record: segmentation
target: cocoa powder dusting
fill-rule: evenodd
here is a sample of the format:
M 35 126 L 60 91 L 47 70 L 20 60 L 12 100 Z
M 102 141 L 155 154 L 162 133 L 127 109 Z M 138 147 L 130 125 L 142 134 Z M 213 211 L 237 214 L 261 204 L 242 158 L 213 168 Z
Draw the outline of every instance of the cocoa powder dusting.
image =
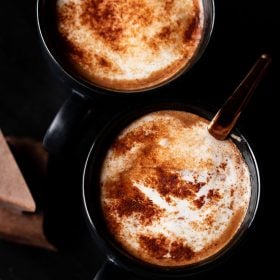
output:
M 86 52 L 82 50 L 79 46 L 70 41 L 66 36 L 62 36 L 63 40 L 63 46 L 66 51 L 67 55 L 69 55 L 75 58 L 75 60 L 80 61 L 84 62 L 82 63 L 87 63 L 88 60 L 87 57 L 88 56 Z
M 70 26 L 74 24 L 75 24 L 73 16 L 72 16 L 75 11 L 77 5 L 71 2 L 65 4 L 57 10 L 57 21 L 66 25 L 66 26 Z
M 222 162 L 219 166 L 219 168 L 223 169 L 224 171 L 226 169 L 227 163 L 226 162 Z
M 111 68 L 113 67 L 113 63 L 111 62 L 105 57 L 99 55 L 95 55 L 96 60 L 98 61 L 99 65 L 105 68 Z
M 180 12 L 182 15 L 176 15 L 178 8 L 175 0 L 156 1 L 152 2 L 137 0 L 84 0 L 82 1 L 64 3 L 57 5 L 57 12 L 58 30 L 62 41 L 70 39 L 72 45 L 79 49 L 78 55 L 73 55 L 73 50 L 65 55 L 67 60 L 74 65 L 73 70 L 91 82 L 115 88 L 131 89 L 156 84 L 175 74 L 183 67 L 193 55 L 198 45 L 200 37 L 194 38 L 193 34 L 199 33 L 199 20 L 201 12 L 196 0 Z M 161 54 L 162 50 L 168 50 L 172 56 L 177 55 L 169 64 L 154 70 L 140 78 L 130 78 L 127 73 L 131 74 L 139 64 L 139 59 L 135 55 L 138 49 L 147 59 L 147 65 L 162 61 Z M 135 66 L 125 65 L 124 60 L 129 61 L 135 59 Z M 95 58 L 98 53 L 102 53 L 102 59 Z M 118 56 L 121 60 L 116 62 L 112 57 Z M 176 19 L 171 19 L 174 14 Z M 113 78 L 117 76 L 122 78 Z
M 192 200 L 195 198 L 196 194 L 201 188 L 201 187 L 205 185 L 205 182 L 189 182 L 182 179 L 180 174 L 170 171 L 166 168 L 158 166 L 160 167 L 150 168 L 148 172 L 149 172 L 145 180 L 146 184 L 157 190 L 161 194 L 162 198 L 163 196 L 167 202 L 171 195 L 172 196 L 183 199 L 188 199 Z
M 209 214 L 209 216 L 208 214 L 204 221 L 204 225 L 205 224 L 209 227 L 207 228 L 211 228 L 215 220 L 214 219 L 213 215 Z
M 182 112 L 178 111 L 163 111 L 159 113 L 163 116 L 175 118 L 176 120 L 180 121 L 182 126 L 185 128 L 189 128 L 196 124 L 198 121 L 198 116 L 193 114 L 189 114 L 187 118 L 186 117 Z M 207 120 L 203 118 L 199 118 L 199 121 L 204 123 L 208 124 L 208 122 Z
M 221 199 L 221 195 L 220 195 L 218 190 L 210 189 L 208 192 L 207 197 L 210 201 L 213 200 L 217 200 Z
M 226 176 L 227 166 L 231 167 L 229 160 L 217 165 L 211 161 L 195 160 L 188 151 L 183 154 L 180 149 L 171 149 L 178 143 L 176 138 L 183 129 L 188 128 L 185 132 L 186 137 L 179 144 L 184 144 L 190 139 L 197 144 L 200 139 L 191 138 L 192 127 L 201 119 L 191 114 L 166 110 L 154 113 L 139 122 L 135 121 L 133 125 L 123 130 L 113 144 L 103 167 L 106 172 L 102 180 L 101 190 L 104 215 L 110 231 L 117 241 L 134 256 L 150 263 L 165 266 L 173 266 L 191 264 L 215 253 L 225 242 L 231 238 L 238 227 L 245 210 L 233 219 L 229 221 L 220 221 L 218 216 L 228 212 L 228 208 L 234 209 L 233 202 L 237 192 L 235 185 L 228 185 L 224 191 L 224 185 L 223 176 Z M 192 216 L 184 209 L 189 209 L 198 214 Z M 208 236 L 219 236 L 217 232 L 221 232 L 218 240 L 214 239 Z M 207 126 L 206 121 L 201 120 L 200 124 Z M 198 146 L 189 145 L 194 149 Z M 197 234 L 194 239 L 193 231 Z M 223 230 L 224 225 L 229 228 Z M 191 229 L 191 236 L 187 234 Z M 204 239 L 197 240 L 197 236 Z M 206 137 L 203 131 L 202 137 Z M 179 161 L 183 158 L 183 163 Z
M 67 33 L 67 27 L 73 26 L 75 25 L 75 21 L 72 15 L 74 14 L 76 9 L 76 5 L 74 3 L 70 2 L 71 3 L 67 3 L 61 7 L 57 10 L 57 19 L 60 24 L 59 27 L 59 31 L 61 40 L 61 44 L 64 51 L 65 55 L 71 58 L 72 57 L 77 62 L 87 63 L 88 59 L 87 58 L 88 54 L 74 42 L 68 38 Z
M 200 31 L 200 16 L 198 4 L 196 1 L 194 1 L 195 9 L 194 15 L 191 20 L 188 27 L 184 32 L 184 42 L 188 43 L 192 41 L 195 42 L 194 35 L 198 34 Z
M 80 17 L 81 24 L 89 26 L 93 32 L 96 33 L 108 43 L 112 43 L 117 40 L 121 39 L 123 29 L 121 19 L 121 15 L 119 14 L 118 5 L 115 5 L 114 1 L 104 1 L 88 0 L 84 0 L 80 5 L 83 11 Z
M 194 201 L 195 206 L 199 209 L 205 204 L 205 196 L 204 195 L 195 200 Z
M 171 11 L 174 4 L 174 0 L 166 0 L 165 3 L 164 9 L 166 13 L 169 13 Z
M 157 219 L 157 218 L 164 211 L 157 206 L 141 192 L 137 188 L 132 185 L 131 181 L 127 180 L 125 174 L 121 174 L 119 180 L 106 182 L 102 187 L 107 190 L 106 195 L 109 198 L 114 199 L 114 203 L 106 205 L 107 212 L 109 210 L 109 212 L 115 212 L 120 217 L 127 217 L 133 214 L 138 214 L 143 225 L 151 224 L 153 220 Z
M 156 237 L 151 237 L 143 235 L 142 234 L 139 238 L 139 242 L 142 248 L 151 256 L 157 259 L 162 259 L 168 252 L 169 251 L 168 247 L 168 242 L 167 238 L 163 235 L 159 235 L 156 239 Z
M 171 247 L 170 254 L 172 259 L 178 261 L 187 260 L 191 260 L 194 256 L 195 254 L 191 248 L 187 245 L 182 242 L 179 242 L 175 241 L 171 243 Z
M 158 36 L 162 41 L 167 40 L 171 39 L 170 38 L 170 36 L 172 32 L 171 28 L 168 26 L 164 27 L 163 27 L 161 31 L 158 35 Z
M 139 213 L 141 217 L 141 220 L 143 224 L 149 224 L 152 222 L 152 218 L 155 219 L 155 217 L 154 217 L 157 213 L 158 212 L 162 212 L 158 209 L 156 208 L 152 202 L 139 193 L 139 194 L 131 198 L 126 198 L 122 199 L 117 203 L 116 208 L 117 212 L 120 217 L 125 216 L 127 217 L 132 215 L 134 213 Z
M 176 261 L 189 260 L 193 258 L 195 254 L 191 248 L 182 241 L 173 241 L 173 242 L 164 236 L 164 235 L 161 234 L 157 237 L 153 237 L 142 235 L 139 238 L 139 239 L 141 246 L 147 253 L 150 256 L 160 260 L 161 259 L 167 258 L 168 253 L 172 259 Z
M 134 181 L 138 182 L 139 178 L 148 186 L 158 191 L 165 200 L 170 203 L 171 196 L 183 199 L 188 199 L 193 200 L 198 192 L 207 183 L 203 182 L 200 182 L 196 176 L 193 183 L 183 179 L 181 174 L 172 170 L 173 159 L 170 160 L 163 155 L 162 156 L 162 160 L 157 153 L 158 145 L 157 143 L 159 139 L 166 138 L 168 139 L 168 131 L 164 124 L 150 122 L 145 125 L 140 126 L 133 130 L 128 132 L 122 137 L 115 140 L 112 146 L 113 157 L 118 157 L 124 155 L 134 147 L 137 145 L 141 145 L 135 161 L 138 164 L 126 171 L 126 178 L 130 178 L 131 182 Z M 169 124 L 173 126 L 178 125 L 178 130 L 182 127 L 189 127 L 195 122 L 195 118 L 192 114 L 189 118 L 184 118 L 182 112 L 170 112 L 164 111 L 161 113 L 165 116 L 174 117 L 178 120 L 178 124 L 172 123 Z M 204 203 L 202 198 L 195 203 L 198 207 Z
M 112 209 L 111 205 L 107 205 L 105 204 L 101 207 L 103 207 L 103 212 L 106 213 L 106 216 L 104 216 L 106 220 L 106 225 L 111 233 L 117 233 L 121 232 L 121 224 L 115 219 L 114 214 L 112 211 Z
M 112 150 L 115 156 L 119 156 L 124 154 L 128 151 L 133 147 L 134 147 L 136 143 L 145 143 L 152 142 L 155 138 L 160 136 L 161 134 L 161 128 L 154 124 L 153 125 L 144 127 L 140 127 L 136 130 L 127 133 L 126 136 L 116 140 L 112 145 Z

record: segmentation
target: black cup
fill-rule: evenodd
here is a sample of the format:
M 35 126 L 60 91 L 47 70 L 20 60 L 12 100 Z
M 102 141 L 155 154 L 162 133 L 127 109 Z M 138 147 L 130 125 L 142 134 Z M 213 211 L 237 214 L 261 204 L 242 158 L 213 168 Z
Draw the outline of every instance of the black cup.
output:
M 58 39 L 55 10 L 56 0 L 37 0 L 37 21 L 41 42 L 46 56 L 55 75 L 61 79 L 70 90 L 71 93 L 69 98 L 64 104 L 54 119 L 45 136 L 44 140 L 44 144 L 48 151 L 54 154 L 59 154 L 64 148 L 73 135 L 74 130 L 79 127 L 88 114 L 89 110 L 93 110 L 95 106 L 99 106 L 95 102 L 118 102 L 121 100 L 127 100 L 130 102 L 135 102 L 135 99 L 158 94 L 159 93 L 157 89 L 161 88 L 164 84 L 168 83 L 190 69 L 199 59 L 205 50 L 212 32 L 214 21 L 214 0 L 202 0 L 204 11 L 204 21 L 202 34 L 202 38 L 196 51 L 193 57 L 184 69 L 165 82 L 159 84 L 154 87 L 141 89 L 141 91 L 115 91 L 107 89 L 91 83 L 71 72 L 71 68 L 63 58 L 63 47 Z
M 84 168 L 82 188 L 84 210 L 87 222 L 94 241 L 99 245 L 101 250 L 107 255 L 107 262 L 96 275 L 95 279 L 112 279 L 125 270 L 129 274 L 138 276 L 141 279 L 167 279 L 182 278 L 199 273 L 219 264 L 226 256 L 230 254 L 248 230 L 255 216 L 258 206 L 260 191 L 260 180 L 258 166 L 253 153 L 246 139 L 235 128 L 230 137 L 242 154 L 245 161 L 249 169 L 252 189 L 249 205 L 244 221 L 235 235 L 232 239 L 224 248 L 214 255 L 198 263 L 180 267 L 173 268 L 167 267 L 161 267 L 145 263 L 137 259 L 121 249 L 111 236 L 106 227 L 102 214 L 100 202 L 100 178 L 101 168 L 105 155 L 113 141 L 122 130 L 134 121 L 144 115 L 155 111 L 164 110 L 176 110 L 190 112 L 211 120 L 214 115 L 200 108 L 188 106 L 182 103 L 170 103 L 156 104 L 140 108 L 124 114 L 104 128 L 95 139 L 89 152 Z

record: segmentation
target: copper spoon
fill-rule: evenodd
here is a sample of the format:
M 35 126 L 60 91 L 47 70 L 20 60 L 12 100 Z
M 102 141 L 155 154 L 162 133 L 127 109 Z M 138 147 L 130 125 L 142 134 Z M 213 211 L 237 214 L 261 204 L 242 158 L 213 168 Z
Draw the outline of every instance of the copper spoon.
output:
M 242 112 L 245 108 L 252 96 L 259 83 L 262 79 L 268 68 L 271 62 L 271 57 L 267 54 L 262 54 L 250 70 L 247 75 L 235 90 L 234 92 L 227 100 L 221 108 L 216 114 L 209 125 L 208 128 L 209 133 L 218 140 L 225 140 L 232 130 L 240 116 Z

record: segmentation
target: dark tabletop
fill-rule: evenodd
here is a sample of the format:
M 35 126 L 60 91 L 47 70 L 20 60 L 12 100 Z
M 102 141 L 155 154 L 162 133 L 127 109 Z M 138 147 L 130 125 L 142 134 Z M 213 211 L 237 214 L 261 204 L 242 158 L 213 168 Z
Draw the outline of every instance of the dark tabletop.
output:
M 274 69 L 279 66 L 276 56 L 276 45 L 275 38 L 279 31 L 279 26 L 273 0 L 260 1 L 248 0 L 223 1 L 216 0 L 216 18 L 214 30 L 210 43 L 204 55 L 191 71 L 165 88 L 163 98 L 169 95 L 182 100 L 203 104 L 214 110 L 220 106 L 234 89 L 259 55 L 264 52 L 269 52 L 273 58 L 273 64 L 268 74 L 257 90 L 256 94 L 240 120 L 239 126 L 253 147 L 261 169 L 262 189 L 260 206 L 255 220 L 246 238 L 233 255 L 218 267 L 205 274 L 203 278 L 207 276 L 223 279 L 228 275 L 240 277 L 242 273 L 258 275 L 264 272 L 273 272 L 272 259 L 269 265 L 263 263 L 265 258 L 270 259 L 270 254 L 275 249 L 273 242 L 275 233 L 268 221 L 268 214 L 275 218 L 273 213 L 276 197 L 271 191 L 277 186 L 276 179 L 277 170 L 272 163 L 278 152 L 276 148 L 277 139 L 272 134 L 279 129 L 278 103 L 273 100 L 279 91 L 274 80 Z M 12 1 L 1 1 L 0 12 L 0 127 L 6 135 L 25 136 L 41 140 L 52 119 L 70 92 L 50 71 L 42 55 L 36 23 L 36 0 L 14 0 Z M 52 163 L 52 167 L 55 179 L 49 188 L 49 198 L 54 204 L 64 198 L 61 211 L 52 210 L 48 224 L 50 228 L 50 239 L 57 243 L 60 249 L 57 253 L 15 244 L 0 240 L 0 280 L 48 279 L 91 279 L 105 258 L 92 243 L 79 210 L 80 204 L 78 190 L 81 163 L 78 159 L 70 168 L 74 178 L 69 179 L 69 169 L 60 161 Z M 109 119 L 106 110 L 118 110 L 116 105 L 110 108 L 100 108 L 104 120 Z M 74 185 L 63 195 L 67 184 Z

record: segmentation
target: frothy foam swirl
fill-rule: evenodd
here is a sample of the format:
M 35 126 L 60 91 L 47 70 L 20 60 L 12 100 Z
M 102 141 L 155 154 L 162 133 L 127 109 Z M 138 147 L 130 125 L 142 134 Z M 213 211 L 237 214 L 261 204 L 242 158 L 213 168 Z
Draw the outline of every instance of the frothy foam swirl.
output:
M 178 111 L 159 111 L 145 116 L 139 119 L 122 131 L 115 141 L 107 154 L 103 164 L 101 179 L 101 203 L 105 219 L 110 231 L 119 244 L 132 255 L 146 262 L 162 266 L 174 266 L 185 265 L 198 262 L 216 253 L 228 243 L 236 233 L 244 218 L 249 204 L 251 190 L 251 186 L 248 168 L 238 149 L 231 140 L 221 141 L 216 140 L 208 133 L 207 128 L 208 121 L 194 114 Z
M 154 0 L 95 0 L 57 0 L 57 21 L 59 33 L 64 41 L 66 56 L 71 63 L 73 68 L 83 77 L 94 83 L 103 87 L 119 90 L 133 90 L 151 87 L 168 79 L 185 66 L 193 56 L 201 38 L 203 16 L 201 0 L 166 0 L 162 1 Z

